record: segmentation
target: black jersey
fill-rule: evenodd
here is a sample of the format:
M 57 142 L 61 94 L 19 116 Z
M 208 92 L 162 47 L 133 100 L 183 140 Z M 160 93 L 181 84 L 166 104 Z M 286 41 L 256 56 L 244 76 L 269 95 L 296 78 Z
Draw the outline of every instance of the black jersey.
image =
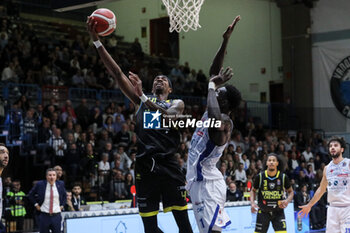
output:
M 153 171 L 154 166 L 163 167 L 173 167 L 174 169 L 178 169 L 178 164 L 174 156 L 177 151 L 178 147 L 180 143 L 180 135 L 177 129 L 173 128 L 168 128 L 150 129 L 144 128 L 144 115 L 150 112 L 155 112 L 150 110 L 143 102 L 136 114 L 136 126 L 135 130 L 138 137 L 138 152 L 136 157 L 138 161 L 143 161 L 144 168 L 149 171 L 149 166 L 150 166 Z M 167 109 L 171 107 L 173 100 L 162 101 L 153 96 L 148 99 L 165 109 Z M 162 169 L 164 173 L 170 171 L 165 171 Z
M 280 208 L 278 207 L 279 201 L 285 199 L 284 193 L 285 189 L 289 189 L 291 185 L 288 177 L 283 173 L 277 170 L 277 174 L 273 177 L 268 176 L 266 169 L 265 171 L 258 174 L 255 179 L 254 184 L 254 188 L 258 190 L 258 205 L 261 210 L 266 211 L 270 211 L 279 210 Z

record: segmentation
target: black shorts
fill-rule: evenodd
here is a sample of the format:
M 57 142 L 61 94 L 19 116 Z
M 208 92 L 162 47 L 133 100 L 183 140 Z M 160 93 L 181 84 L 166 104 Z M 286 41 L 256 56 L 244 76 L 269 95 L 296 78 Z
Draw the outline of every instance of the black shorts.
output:
M 268 230 L 271 221 L 275 232 L 283 233 L 287 233 L 286 228 L 286 224 L 284 210 L 282 209 L 277 210 L 270 212 L 265 212 L 259 209 L 257 216 L 255 232 L 258 233 L 266 233 Z
M 168 212 L 174 210 L 187 210 L 187 201 L 186 203 L 187 192 L 185 189 L 185 179 L 180 169 L 171 169 L 171 174 L 160 173 L 156 170 L 152 172 L 146 172 L 142 169 L 139 169 L 144 167 L 139 158 L 136 163 L 135 173 L 135 177 L 136 189 L 139 212 L 142 217 L 150 217 L 158 214 L 160 200 L 163 204 L 163 211 Z M 183 179 L 178 178 L 183 176 Z

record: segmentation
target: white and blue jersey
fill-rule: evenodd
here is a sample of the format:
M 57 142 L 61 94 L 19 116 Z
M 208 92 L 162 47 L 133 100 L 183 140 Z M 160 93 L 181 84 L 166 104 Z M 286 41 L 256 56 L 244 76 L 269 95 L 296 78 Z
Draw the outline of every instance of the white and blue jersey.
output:
M 328 201 L 330 205 L 327 210 L 327 218 L 327 224 L 326 233 L 339 233 L 350 232 L 350 173 L 350 159 L 344 158 L 340 163 L 336 164 L 331 161 L 328 165 L 326 171 L 327 183 Z
M 213 141 L 210 140 L 207 126 L 202 128 L 197 128 L 192 137 L 188 155 L 187 168 L 187 183 L 186 188 L 189 192 L 198 229 L 200 233 L 206 233 L 214 231 L 220 231 L 231 223 L 228 214 L 224 211 L 224 207 L 226 199 L 226 185 L 222 174 L 216 166 L 225 148 L 227 143 L 221 146 L 216 146 Z M 201 120 L 204 121 L 208 119 L 208 114 L 206 111 Z
M 186 179 L 187 178 L 188 185 L 193 182 L 196 181 L 210 180 L 223 179 L 222 173 L 217 169 L 216 165 L 220 158 L 227 144 L 227 143 L 221 146 L 216 146 L 213 141 L 211 141 L 209 137 L 208 128 L 203 127 L 196 129 L 192 137 L 188 154 L 187 171 Z M 208 114 L 209 113 L 205 112 L 201 120 L 204 121 L 208 119 Z
M 327 190 L 328 188 L 328 201 L 331 206 L 337 206 L 350 207 L 350 159 L 344 158 L 340 163 L 334 164 L 332 160 L 327 167 L 326 174 L 327 179 L 328 183 Z

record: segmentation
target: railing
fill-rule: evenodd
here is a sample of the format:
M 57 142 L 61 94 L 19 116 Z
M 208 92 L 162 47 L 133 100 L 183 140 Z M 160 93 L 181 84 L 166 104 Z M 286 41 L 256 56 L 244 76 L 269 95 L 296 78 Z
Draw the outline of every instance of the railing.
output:
M 72 101 L 78 101 L 84 98 L 87 99 L 99 99 L 99 94 L 98 90 L 94 89 L 82 88 L 69 88 L 68 94 L 68 98 Z
M 38 85 L 32 84 L 22 84 L 12 83 L 8 83 L 2 87 L 3 98 L 6 100 L 13 101 L 17 99 L 22 95 L 25 95 L 29 101 L 33 102 L 33 100 L 35 104 L 41 104 L 42 97 L 42 93 L 41 90 Z
M 270 118 L 271 114 L 269 106 L 271 104 L 267 103 L 263 103 L 250 101 L 248 102 L 246 102 L 246 107 L 249 114 L 249 115 L 259 119 L 264 125 L 268 125 L 271 126 L 271 120 Z
M 129 101 L 121 91 L 122 90 L 102 90 L 99 92 L 98 99 L 103 103 L 108 103 L 114 101 L 112 102 L 122 103 L 126 104 L 128 106 Z
M 56 99 L 59 103 L 60 104 L 61 104 L 66 100 L 68 99 L 68 94 L 69 88 L 64 86 L 43 86 L 42 88 L 43 98 L 42 103 L 43 101 L 44 105 L 48 104 L 52 98 Z
M 102 106 L 104 106 L 111 102 L 124 103 L 128 108 L 129 100 L 120 90 L 101 90 L 82 88 L 70 88 L 63 86 L 44 86 L 41 90 L 37 85 L 29 84 L 20 84 L 8 83 L 3 88 L 3 98 L 6 100 L 12 100 L 18 97 L 24 93 L 30 99 L 31 103 L 36 104 L 43 102 L 44 105 L 48 104 L 50 99 L 54 98 L 62 104 L 65 100 L 70 99 L 75 105 L 84 98 L 88 100 L 90 103 L 97 100 L 101 101 Z M 247 101 L 245 107 L 249 117 L 253 117 L 256 122 L 261 122 L 265 126 L 270 128 L 289 129 L 298 129 L 298 119 L 295 115 L 294 108 L 290 105 L 274 103 L 263 103 L 251 101 Z M 173 99 L 177 98 L 183 100 L 186 105 L 192 106 L 197 105 L 201 107 L 206 105 L 206 98 L 202 97 L 182 95 L 175 95 L 171 94 L 169 97 Z

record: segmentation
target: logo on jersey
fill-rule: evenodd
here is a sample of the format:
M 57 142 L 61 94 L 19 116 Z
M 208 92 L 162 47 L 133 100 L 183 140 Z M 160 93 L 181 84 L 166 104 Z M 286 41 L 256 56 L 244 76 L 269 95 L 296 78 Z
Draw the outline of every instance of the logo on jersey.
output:
M 274 183 L 269 183 L 269 187 L 270 189 L 274 189 L 276 184 Z
M 222 123 L 221 121 L 213 118 L 209 118 L 205 120 L 198 120 L 195 118 L 191 119 L 189 115 L 163 115 L 157 110 L 156 112 L 148 111 L 143 112 L 143 129 L 154 129 L 187 128 L 220 128 Z
M 277 179 L 277 185 L 281 185 L 281 180 L 279 179 Z
M 346 166 L 346 162 L 345 161 L 342 165 L 344 168 Z
M 347 180 L 343 180 L 343 185 L 346 186 L 347 184 Z
M 332 183 L 330 182 L 328 182 L 328 186 L 332 186 Z
M 334 181 L 334 186 L 337 186 L 338 185 L 338 181 Z
M 198 131 L 197 134 L 198 136 L 203 137 L 204 133 L 202 131 Z
M 143 127 L 144 125 L 144 129 L 160 129 L 161 127 L 161 114 L 158 110 L 155 112 L 147 112 L 145 111 L 143 116 L 144 122 Z

